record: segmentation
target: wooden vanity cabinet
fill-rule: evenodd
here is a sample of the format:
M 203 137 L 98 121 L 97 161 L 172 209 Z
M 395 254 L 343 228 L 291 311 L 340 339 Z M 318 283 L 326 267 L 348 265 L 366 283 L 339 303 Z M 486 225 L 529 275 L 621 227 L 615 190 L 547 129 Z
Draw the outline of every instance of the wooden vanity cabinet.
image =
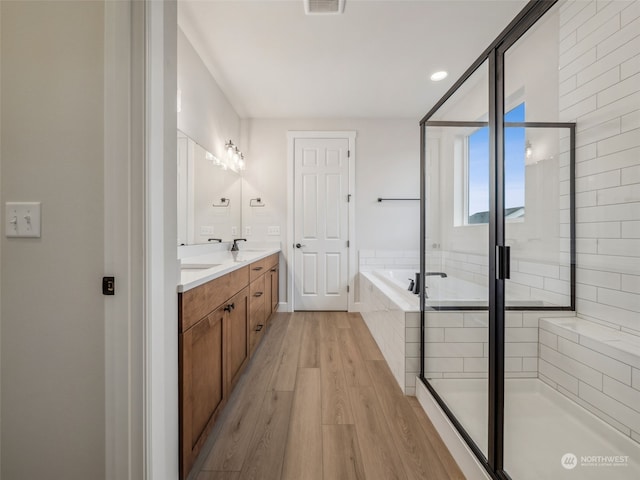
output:
M 194 463 L 209 435 L 232 390 L 265 332 L 268 320 L 278 305 L 278 268 L 279 254 L 273 254 L 178 295 L 179 297 L 179 366 L 180 474 L 181 480 L 187 478 Z
M 188 330 L 179 335 L 179 375 L 180 391 L 179 414 L 181 422 L 180 428 L 181 468 L 182 478 L 186 478 L 194 460 L 206 440 L 215 420 L 225 403 L 227 395 L 224 346 L 226 313 L 223 306 L 203 318 Z

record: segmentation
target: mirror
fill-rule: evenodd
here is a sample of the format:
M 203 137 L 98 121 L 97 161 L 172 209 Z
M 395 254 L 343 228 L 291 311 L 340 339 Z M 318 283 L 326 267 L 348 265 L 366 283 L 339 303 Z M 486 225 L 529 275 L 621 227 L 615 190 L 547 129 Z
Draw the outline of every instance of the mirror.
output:
M 229 168 L 204 148 L 179 130 L 177 137 L 178 195 L 178 245 L 185 245 L 209 243 L 209 239 L 220 239 L 224 241 L 230 241 L 237 236 L 241 226 L 241 175 Z

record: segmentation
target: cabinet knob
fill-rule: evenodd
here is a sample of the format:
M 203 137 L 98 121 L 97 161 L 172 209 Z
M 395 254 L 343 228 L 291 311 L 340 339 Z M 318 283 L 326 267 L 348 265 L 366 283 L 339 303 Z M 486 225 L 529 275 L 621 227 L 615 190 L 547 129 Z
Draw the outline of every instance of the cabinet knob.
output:
M 259 271 L 263 269 L 263 267 L 261 266 L 257 266 L 259 267 L 255 267 L 251 270 L 258 271 Z
M 229 312 L 231 312 L 234 308 L 235 310 L 235 305 L 236 304 L 233 303 L 229 304 L 224 307 L 224 311 Z
M 262 330 L 263 326 L 264 325 L 260 324 L 258 326 L 257 324 L 255 331 L 258 332 Z

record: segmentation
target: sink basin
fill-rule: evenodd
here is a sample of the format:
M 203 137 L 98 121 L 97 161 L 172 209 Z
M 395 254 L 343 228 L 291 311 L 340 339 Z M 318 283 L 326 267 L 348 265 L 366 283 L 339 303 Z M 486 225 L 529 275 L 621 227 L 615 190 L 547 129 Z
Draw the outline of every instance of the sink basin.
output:
M 221 264 L 207 264 L 204 263 L 200 264 L 182 264 L 181 266 L 181 270 L 186 271 L 195 271 L 207 269 L 219 266 Z

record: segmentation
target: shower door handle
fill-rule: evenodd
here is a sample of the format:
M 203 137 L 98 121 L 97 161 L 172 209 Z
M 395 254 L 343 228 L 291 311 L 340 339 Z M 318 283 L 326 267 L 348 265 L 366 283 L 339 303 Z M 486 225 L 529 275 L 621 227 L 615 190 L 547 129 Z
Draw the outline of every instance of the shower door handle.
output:
M 510 246 L 496 246 L 496 273 L 497 279 L 502 280 L 510 278 Z

